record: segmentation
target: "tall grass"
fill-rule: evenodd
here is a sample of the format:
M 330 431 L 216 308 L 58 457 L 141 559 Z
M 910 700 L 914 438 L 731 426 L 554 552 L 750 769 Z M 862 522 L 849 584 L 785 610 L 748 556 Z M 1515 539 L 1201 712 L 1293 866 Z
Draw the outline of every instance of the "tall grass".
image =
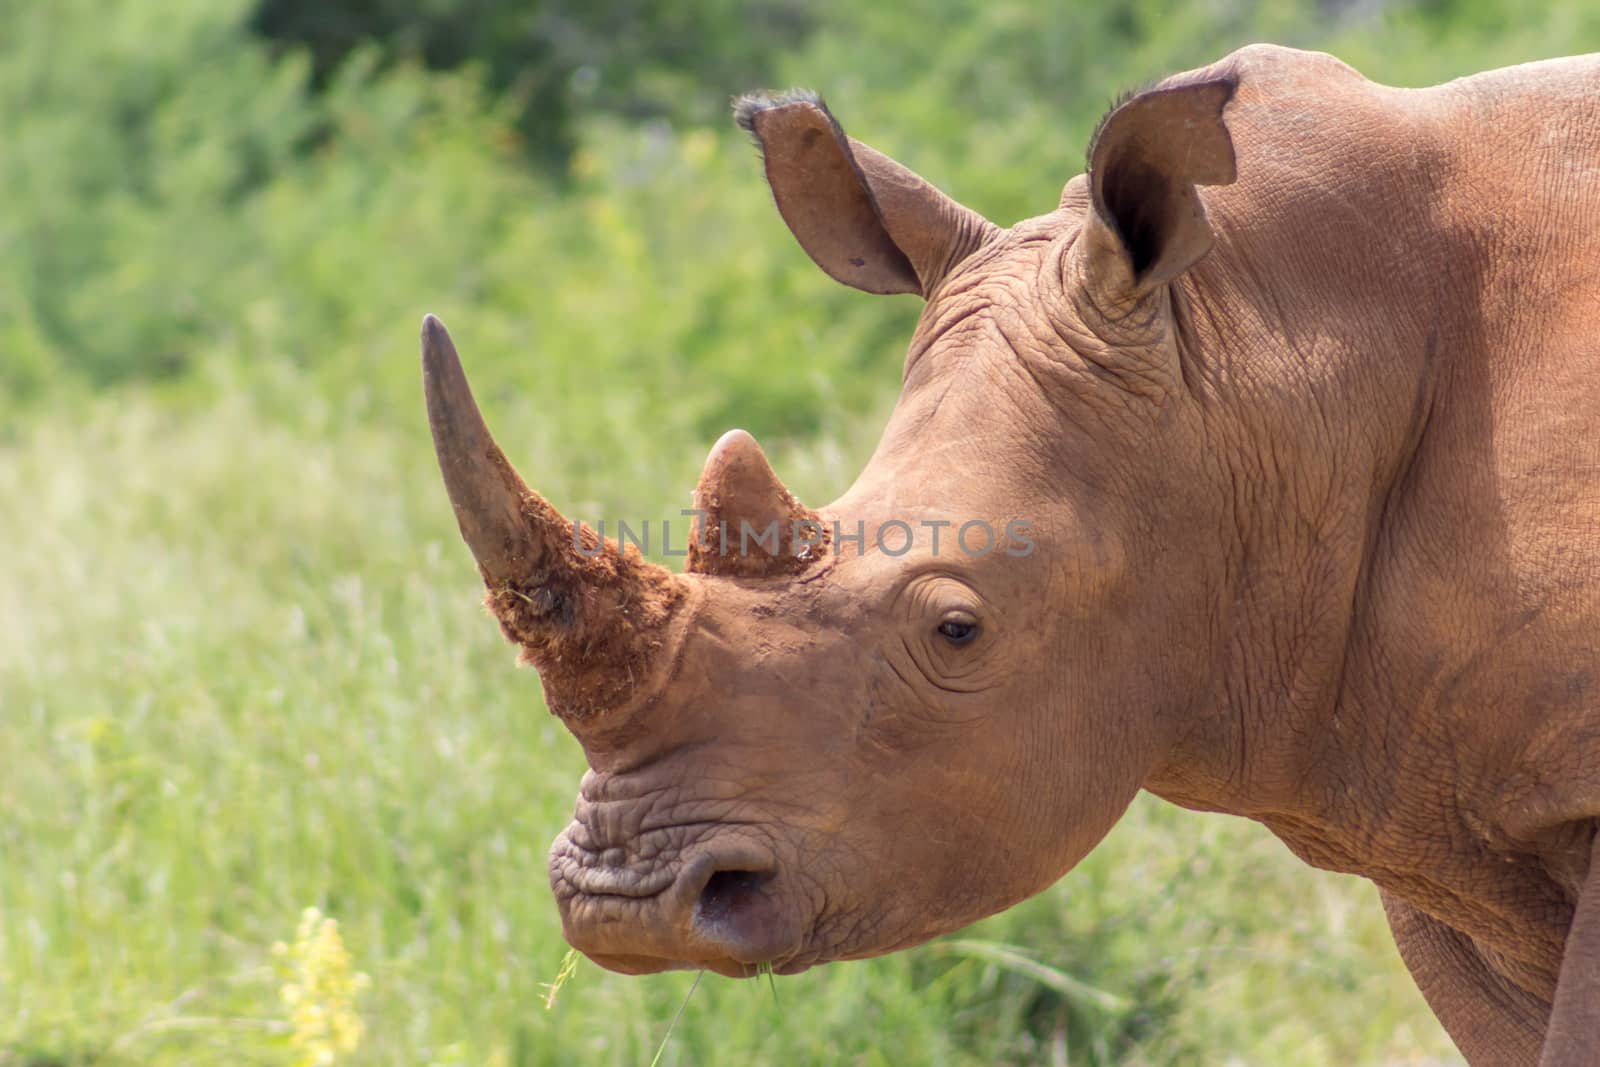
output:
M 288 1064 L 272 949 L 309 904 L 336 918 L 356 967 L 372 977 L 359 1002 L 367 1030 L 357 1063 L 647 1064 L 693 978 L 625 979 L 583 964 L 549 1011 L 544 998 L 565 952 L 545 877 L 545 845 L 567 819 L 582 759 L 478 606 L 476 579 L 452 526 L 415 403 L 389 413 L 388 426 L 334 420 L 289 426 L 271 417 L 276 400 L 235 392 L 178 418 L 156 398 L 126 393 L 34 419 L 0 461 L 0 767 L 0 1063 Z M 1142 802 L 1084 866 L 1042 897 L 933 948 L 778 980 L 775 989 L 707 976 L 665 1045 L 661 1063 L 1214 1063 L 1378 1064 L 1447 1048 L 1400 968 L 1367 887 L 1307 870 L 1254 828 Z M 841 487 L 872 440 L 866 417 L 840 448 L 795 450 L 779 461 L 814 498 Z M 698 456 L 618 468 L 614 492 L 666 507 Z M 536 452 L 527 402 L 508 399 L 489 408 L 519 459 Z M 539 459 L 556 500 L 571 499 L 559 451 Z

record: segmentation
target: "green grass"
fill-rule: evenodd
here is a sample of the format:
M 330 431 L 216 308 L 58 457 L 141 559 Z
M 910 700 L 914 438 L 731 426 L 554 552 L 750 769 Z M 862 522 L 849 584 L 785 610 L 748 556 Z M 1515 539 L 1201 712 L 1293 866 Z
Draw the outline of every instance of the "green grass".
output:
M 0 1064 L 291 1064 L 271 950 L 310 904 L 333 916 L 370 987 L 358 1001 L 368 1033 L 355 1062 L 375 1064 L 649 1064 L 698 1064 L 1291 1063 L 1308 1065 L 1419 1062 L 1449 1049 L 1401 970 L 1369 887 L 1307 870 L 1247 823 L 1188 815 L 1145 797 L 1087 863 L 1042 896 L 942 943 L 877 961 L 837 965 L 771 984 L 706 977 L 691 1000 L 687 973 L 628 980 L 582 963 L 548 1011 L 544 1002 L 566 952 L 545 875 L 545 846 L 568 818 L 582 758 L 478 605 L 476 578 L 454 531 L 415 403 L 364 422 L 313 413 L 283 419 L 273 396 L 221 389 L 205 403 L 175 405 L 138 392 L 98 398 L 28 420 L 0 460 L 0 1024 Z M 781 467 L 815 500 L 841 489 L 875 436 L 869 418 L 831 445 L 777 452 Z M 663 512 L 690 483 L 698 456 L 687 447 L 621 466 L 605 493 Z M 519 460 L 537 454 L 541 481 L 562 504 L 584 494 L 554 475 L 567 466 L 516 399 L 490 409 Z

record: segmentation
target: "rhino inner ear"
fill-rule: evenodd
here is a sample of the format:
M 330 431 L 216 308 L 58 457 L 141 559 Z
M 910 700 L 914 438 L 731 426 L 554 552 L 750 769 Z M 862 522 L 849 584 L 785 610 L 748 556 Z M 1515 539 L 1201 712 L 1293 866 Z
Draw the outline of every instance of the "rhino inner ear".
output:
M 1238 84 L 1232 76 L 1213 79 L 1155 88 L 1138 94 L 1114 109 L 1103 121 L 1089 148 L 1089 175 L 1094 215 L 1090 222 L 1105 231 L 1091 236 L 1090 250 L 1115 252 L 1121 263 L 1099 265 L 1122 275 L 1141 294 L 1171 281 L 1209 252 L 1214 236 L 1195 186 L 1231 184 L 1236 176 L 1234 150 L 1222 113 Z
M 1000 231 L 991 222 L 957 203 L 894 160 L 846 136 L 817 96 L 796 92 L 779 96 L 753 95 L 738 99 L 734 112 L 739 125 L 754 136 L 762 150 L 766 175 L 781 214 L 803 248 L 824 271 L 840 282 L 871 293 L 917 293 L 926 297 L 955 265 Z

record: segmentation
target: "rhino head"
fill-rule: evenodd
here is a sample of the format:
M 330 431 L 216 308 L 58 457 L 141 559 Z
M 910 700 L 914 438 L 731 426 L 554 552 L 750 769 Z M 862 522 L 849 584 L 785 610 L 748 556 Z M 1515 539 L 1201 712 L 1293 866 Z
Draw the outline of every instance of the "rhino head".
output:
M 1222 561 L 1206 548 L 1227 483 L 1208 468 L 1205 427 L 1184 381 L 1185 310 L 1178 280 L 1213 244 L 1197 186 L 1231 183 L 1235 159 L 1222 112 L 1234 88 L 1229 78 L 1190 78 L 1136 95 L 1110 113 L 1092 142 L 1088 173 L 1069 182 L 1055 211 L 1004 230 L 956 203 L 894 161 L 846 136 L 819 100 L 803 95 L 744 99 L 736 114 L 758 142 L 778 209 L 805 250 L 834 279 L 872 293 L 916 293 L 927 301 L 905 363 L 903 390 L 878 448 L 854 485 L 834 503 L 813 511 L 788 493 L 749 434 L 733 430 L 713 448 L 695 492 L 700 521 L 685 573 L 673 573 L 574 525 L 525 485 L 486 431 L 445 328 L 430 316 L 423 328 L 426 399 L 440 466 L 464 537 L 488 587 L 487 605 L 542 678 L 549 707 L 579 739 L 588 761 L 572 822 L 552 845 L 550 874 L 568 940 L 603 967 L 635 974 L 688 966 L 745 976 L 768 964 L 780 973 L 907 947 L 1007 907 L 1050 885 L 1099 842 L 1150 776 L 1184 745 L 1186 710 L 1203 698 L 1216 650 L 1192 606 L 1221 583 Z M 779 532 L 752 547 L 737 534 Z

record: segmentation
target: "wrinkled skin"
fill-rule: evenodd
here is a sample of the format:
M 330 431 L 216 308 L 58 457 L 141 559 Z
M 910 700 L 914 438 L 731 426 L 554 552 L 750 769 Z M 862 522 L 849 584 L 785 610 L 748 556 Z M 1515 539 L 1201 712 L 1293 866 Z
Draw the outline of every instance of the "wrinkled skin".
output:
M 620 945 L 654 947 L 659 958 L 610 951 L 610 940 L 586 941 L 585 930 L 612 916 L 637 922 L 638 904 L 579 894 L 601 848 L 730 849 L 750 855 L 726 866 L 776 872 L 758 900 L 760 932 L 725 961 L 721 942 L 682 958 L 735 974 L 769 958 L 785 973 L 825 960 L 875 954 L 953 929 L 1045 887 L 1080 858 L 1112 824 L 1140 785 L 1136 765 L 1152 758 L 1147 717 L 1134 713 L 1113 727 L 1057 722 L 1072 701 L 1110 709 L 1137 692 L 1145 705 L 1157 697 L 1152 681 L 1084 673 L 1068 687 L 1030 667 L 1054 659 L 1114 656 L 1140 635 L 1108 619 L 1120 566 L 1087 528 L 1074 565 L 1036 553 L 1024 559 L 995 553 L 983 561 L 909 554 L 896 560 L 878 552 L 834 557 L 809 580 L 769 590 L 753 583 L 707 590 L 688 625 L 679 664 L 660 695 L 611 732 L 584 738 L 593 771 L 583 782 L 576 821 L 556 847 L 552 870 L 570 935 L 599 962 L 624 970 L 655 970 L 685 950 L 672 929 L 661 943 L 624 933 Z M 852 516 L 891 515 L 911 521 L 955 513 L 893 499 L 887 484 L 863 484 L 829 511 Z M 974 453 L 969 475 L 986 467 L 972 414 L 953 404 L 937 416 L 953 454 Z M 935 628 L 950 612 L 967 612 L 985 626 L 980 639 L 963 648 L 939 639 Z M 1082 637 L 1069 639 L 1050 601 L 1068 605 Z M 994 491 L 1018 487 L 1020 472 L 995 471 Z M 1053 594 L 1030 610 L 1019 609 L 1044 588 Z M 639 835 L 634 820 L 671 829 Z
M 786 495 L 749 437 L 730 434 L 714 451 L 698 494 L 713 519 L 807 515 L 823 524 L 1024 519 L 1032 551 L 974 556 L 920 537 L 906 555 L 837 544 L 752 569 L 702 553 L 684 576 L 639 567 L 638 587 L 611 616 L 554 609 L 541 630 L 506 607 L 549 588 L 554 549 L 513 550 L 538 501 L 478 441 L 451 452 L 449 390 L 429 385 L 442 466 L 502 623 L 544 673 L 549 699 L 589 757 L 574 820 L 552 848 L 551 877 L 569 940 L 603 966 L 634 973 L 693 966 L 741 976 L 768 962 L 780 972 L 905 948 L 1004 908 L 1048 886 L 1093 848 L 1142 787 L 1184 806 L 1259 819 L 1309 863 L 1376 881 L 1406 964 L 1471 1063 L 1589 1064 L 1600 1029 L 1600 864 L 1591 864 L 1600 809 L 1600 60 L 1591 57 L 1495 72 L 1426 91 L 1382 88 L 1328 57 L 1257 45 L 1147 91 L 1112 113 L 1054 212 L 1002 231 L 844 135 L 805 97 L 742 104 L 785 220 L 823 270 L 868 292 L 919 292 L 928 302 L 907 358 L 903 391 L 877 452 L 847 494 L 813 514 Z M 431 384 L 455 364 L 441 326 L 424 330 Z M 594 648 L 642 648 L 625 673 Z

